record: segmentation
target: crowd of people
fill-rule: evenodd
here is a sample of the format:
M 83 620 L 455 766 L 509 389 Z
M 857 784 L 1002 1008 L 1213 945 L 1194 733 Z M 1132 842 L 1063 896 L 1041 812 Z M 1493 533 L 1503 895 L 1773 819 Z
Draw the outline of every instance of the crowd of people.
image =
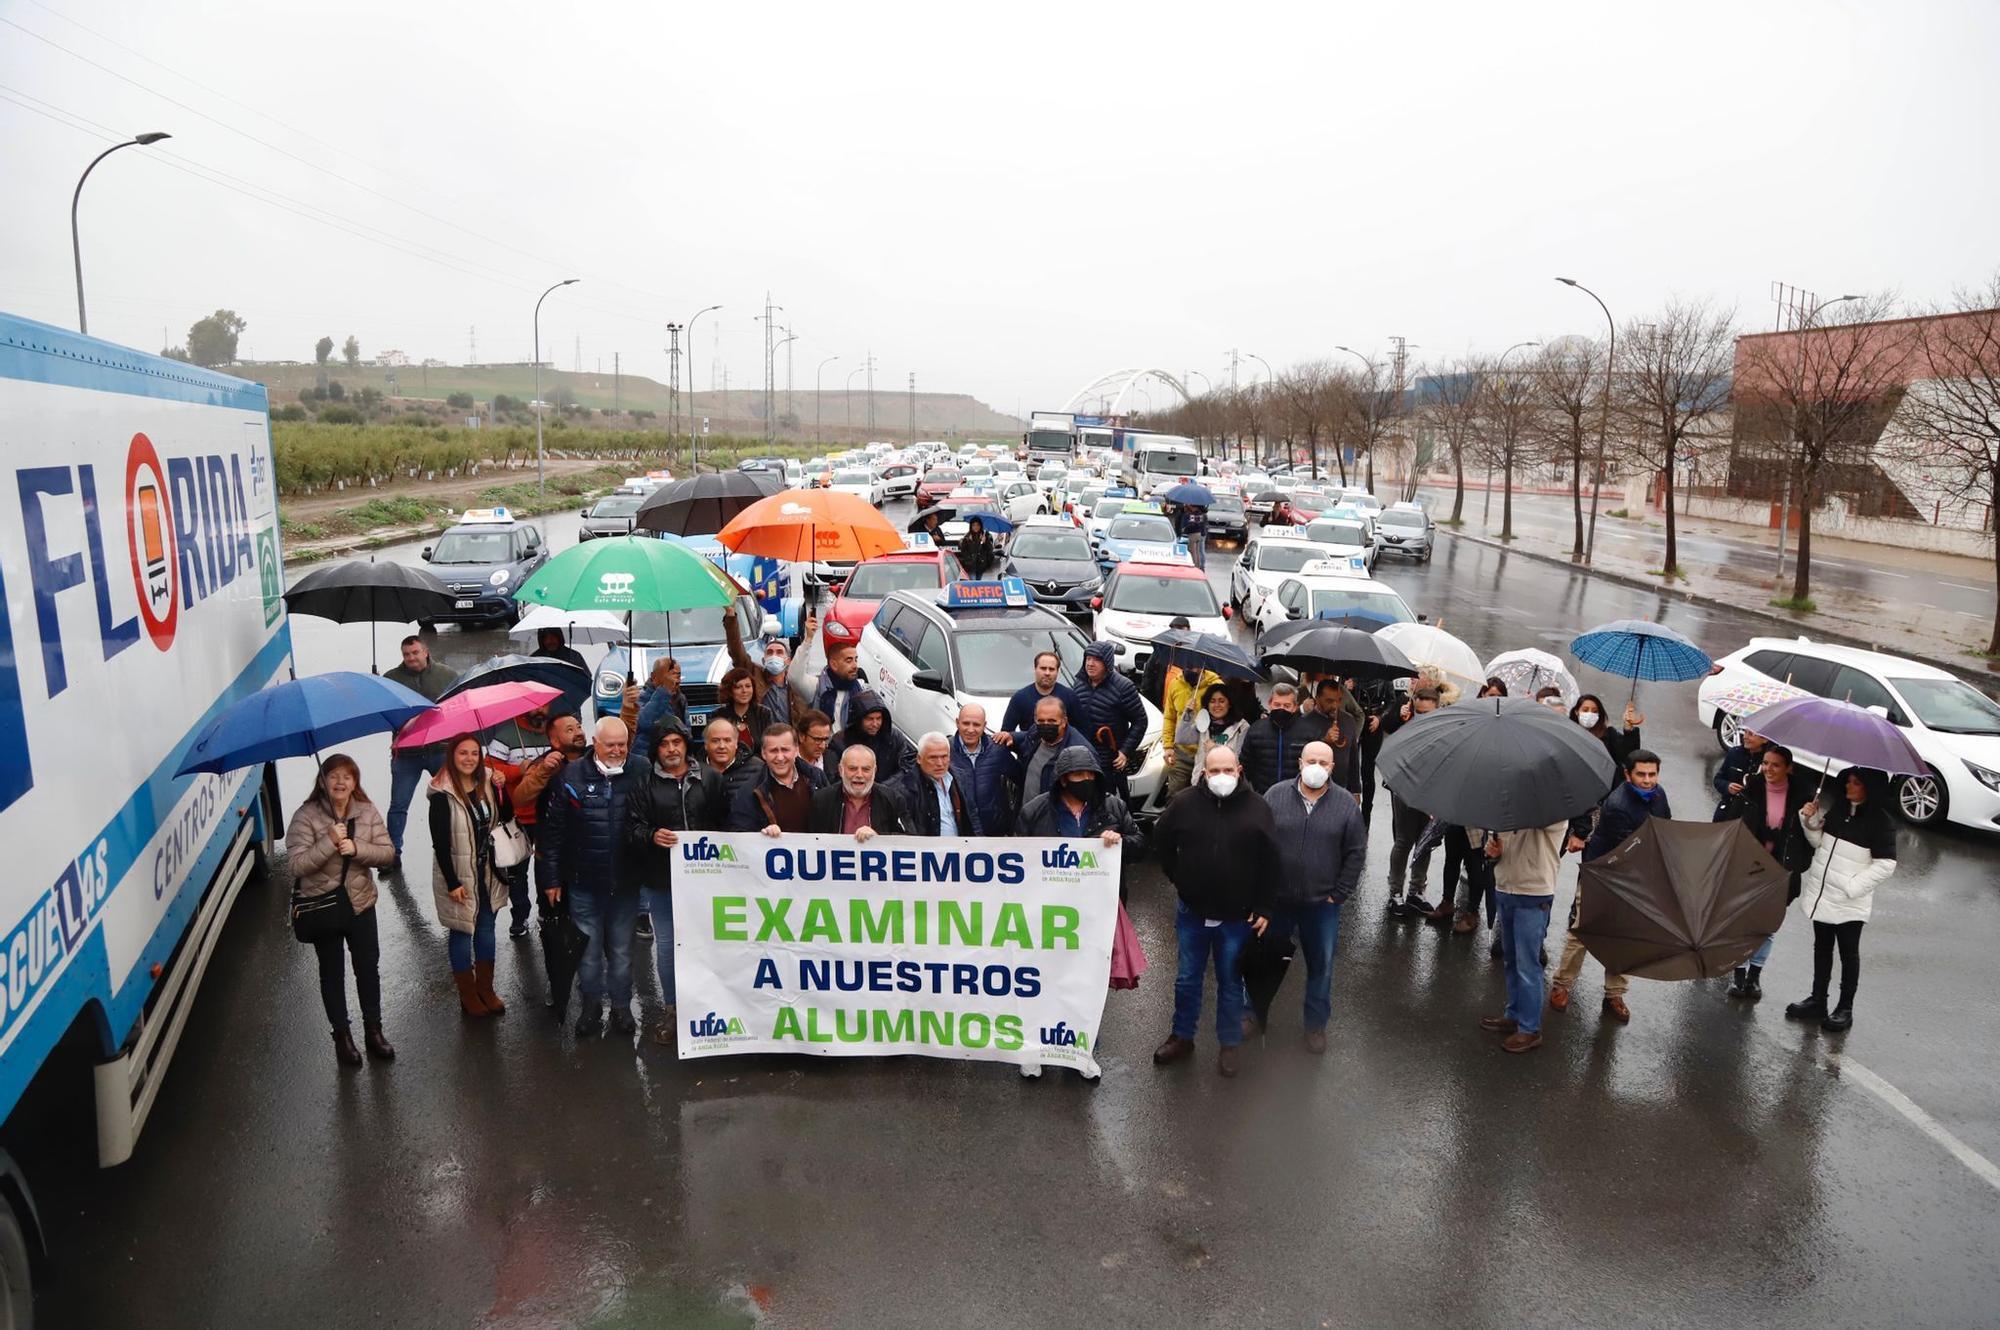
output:
M 557 935 L 579 938 L 577 1036 L 636 1032 L 633 950 L 652 940 L 661 1014 L 652 1037 L 676 1043 L 672 856 L 682 837 L 717 830 L 767 835 L 1088 837 L 1152 853 L 1175 889 L 1178 962 L 1171 1029 L 1153 1061 L 1170 1064 L 1192 1055 L 1212 970 L 1219 1074 L 1237 1076 L 1242 1042 L 1263 1030 L 1270 1005 L 1252 977 L 1275 956 L 1304 960 L 1303 1047 L 1324 1053 L 1342 906 L 1360 890 L 1376 799 L 1376 760 L 1385 739 L 1418 717 L 1458 702 L 1459 689 L 1431 668 L 1405 684 L 1323 677 L 1260 687 L 1195 668 L 1153 667 L 1138 684 L 1117 671 L 1108 644 L 1092 644 L 1068 679 L 1056 652 L 1042 652 L 995 729 L 982 705 L 962 705 L 952 730 L 906 739 L 848 643 L 830 646 L 824 669 L 800 682 L 784 642 L 768 638 L 752 651 L 725 615 L 732 664 L 713 712 L 692 716 L 676 660 L 656 658 L 645 686 L 627 686 L 621 711 L 586 728 L 577 715 L 533 712 L 486 736 L 467 734 L 432 749 L 395 751 L 387 812 L 370 803 L 351 757 L 329 756 L 288 837 L 298 900 L 344 889 L 353 911 L 345 932 L 316 940 L 324 1005 L 340 1062 L 364 1060 L 349 1031 L 344 961 L 352 963 L 369 1056 L 395 1056 L 383 1031 L 372 874 L 400 875 L 408 802 L 426 788 L 433 896 L 457 996 L 467 1018 L 505 1012 L 494 984 L 497 918 L 511 909 L 510 935 L 522 939 L 538 919 L 547 958 Z M 1389 791 L 1388 912 L 1464 936 L 1486 922 L 1505 977 L 1505 1010 L 1479 1020 L 1513 1054 L 1539 1047 L 1544 1013 L 1570 1010 L 1587 953 L 1576 931 L 1581 885 L 1549 980 L 1547 938 L 1562 858 L 1607 855 L 1647 819 L 1672 817 L 1657 754 L 1642 745 L 1643 717 L 1629 704 L 1616 728 L 1601 698 L 1548 688 L 1535 695 L 1603 743 L 1619 774 L 1595 809 L 1551 827 L 1500 830 L 1450 825 L 1424 812 L 1421 789 Z M 1858 769 L 1840 774 L 1837 796 L 1822 799 L 1785 749 L 1747 732 L 1717 770 L 1715 820 L 1738 819 L 1783 868 L 1814 929 L 1814 989 L 1785 1014 L 1841 1031 L 1851 1025 L 1862 931 L 1874 889 L 1896 869 L 1894 835 L 1882 788 Z M 1143 762 L 1148 729 L 1142 691 L 1162 709 L 1166 807 L 1145 836 L 1135 822 L 1126 777 Z M 435 699 L 456 677 L 411 636 L 390 676 Z M 1775 935 L 1735 972 L 1729 995 L 1755 1002 Z M 1629 1022 L 1628 977 L 1606 972 L 1600 998 L 1604 1019 Z M 568 1019 L 570 973 L 549 960 L 550 1008 Z M 1426 900 L 1432 858 L 1444 848 L 1440 898 Z M 1477 696 L 1505 696 L 1506 684 L 1489 678 Z M 554 633 L 538 654 L 570 651 Z M 1835 953 L 1842 985 L 1828 1002 Z

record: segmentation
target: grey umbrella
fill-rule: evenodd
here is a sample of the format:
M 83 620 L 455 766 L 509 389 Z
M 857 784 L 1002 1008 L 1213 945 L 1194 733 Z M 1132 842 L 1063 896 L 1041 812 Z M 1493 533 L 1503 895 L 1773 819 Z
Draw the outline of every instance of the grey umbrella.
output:
M 1615 766 L 1601 741 L 1551 708 L 1530 700 L 1494 698 L 1456 704 L 1410 720 L 1383 744 L 1375 766 L 1382 781 L 1406 803 L 1452 824 L 1499 831 L 1548 826 L 1596 806 L 1615 777 Z

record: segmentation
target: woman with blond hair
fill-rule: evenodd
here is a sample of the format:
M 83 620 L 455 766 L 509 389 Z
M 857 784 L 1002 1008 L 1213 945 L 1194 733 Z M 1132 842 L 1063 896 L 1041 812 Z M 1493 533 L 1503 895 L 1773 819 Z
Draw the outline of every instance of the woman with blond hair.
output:
M 294 929 L 311 933 L 318 964 L 322 999 L 339 1063 L 360 1066 L 364 1057 L 352 1040 L 346 998 L 346 955 L 351 958 L 369 1055 L 386 1061 L 396 1054 L 383 1033 L 375 886 L 370 868 L 388 868 L 396 854 L 382 814 L 361 788 L 358 765 L 346 754 L 334 753 L 322 762 L 311 794 L 293 815 L 287 833 L 288 862 L 294 881 Z M 338 926 L 299 925 L 298 919 L 322 914 L 341 920 Z M 345 904 L 329 899 L 335 892 L 345 896 Z
M 433 890 L 438 919 L 447 929 L 450 966 L 464 1013 L 471 1016 L 498 1015 L 506 1009 L 493 986 L 496 914 L 508 899 L 508 886 L 494 862 L 493 830 L 514 817 L 510 801 L 502 796 L 501 780 L 483 762 L 483 746 L 476 735 L 466 734 L 448 744 L 446 760 L 429 785 L 429 821 L 434 857 Z

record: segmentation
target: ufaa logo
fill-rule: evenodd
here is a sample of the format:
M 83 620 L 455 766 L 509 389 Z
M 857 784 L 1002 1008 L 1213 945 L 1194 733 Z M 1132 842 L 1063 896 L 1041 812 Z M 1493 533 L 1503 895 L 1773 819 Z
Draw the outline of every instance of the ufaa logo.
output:
M 637 575 L 629 573 L 608 572 L 600 575 L 598 594 L 608 597 L 627 597 L 631 596 Z
M 789 516 L 810 515 L 813 510 L 808 506 L 788 501 L 779 508 L 780 514 Z

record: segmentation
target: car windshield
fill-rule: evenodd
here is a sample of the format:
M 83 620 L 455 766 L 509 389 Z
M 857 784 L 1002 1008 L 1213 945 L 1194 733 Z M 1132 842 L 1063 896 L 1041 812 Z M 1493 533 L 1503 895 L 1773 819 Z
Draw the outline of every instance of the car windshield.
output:
M 1349 614 L 1357 614 L 1390 622 L 1414 622 L 1414 616 L 1399 595 L 1389 591 L 1369 591 L 1338 589 L 1317 589 L 1312 592 L 1312 609 L 1314 617 L 1331 618 Z
M 1310 545 L 1266 544 L 1260 548 L 1256 567 L 1261 571 L 1276 572 L 1297 572 L 1310 562 L 1325 557 L 1316 542 Z
M 1953 680 L 1891 678 L 1887 681 L 1899 692 L 1926 727 L 1942 732 L 1973 735 L 2000 735 L 2000 706 L 1964 682 Z
M 1198 471 L 1198 460 L 1192 453 L 1170 452 L 1153 452 L 1143 455 L 1141 469 L 1154 475 L 1195 476 Z
M 1364 547 L 1368 544 L 1365 527 L 1357 523 L 1343 522 L 1322 522 L 1310 524 L 1305 531 L 1307 538 L 1322 543 L 1337 546 Z
M 1383 512 L 1378 520 L 1383 526 L 1421 530 L 1425 524 L 1424 514 L 1410 511 L 1390 509 Z
M 1098 502 L 1091 515 L 1094 520 L 1108 520 L 1121 512 L 1130 501 L 1123 499 L 1103 499 Z
M 928 485 L 945 484 L 958 484 L 963 478 L 960 472 L 950 469 L 939 468 L 928 471 L 924 477 L 924 483 Z
M 452 530 L 441 536 L 433 551 L 432 563 L 452 565 L 483 565 L 510 562 L 512 558 L 512 536 L 509 530 L 478 531 Z
M 725 641 L 722 612 L 712 606 L 664 612 L 641 611 L 632 615 L 632 638 L 638 644 L 680 647 L 690 645 L 710 645 Z M 747 627 L 744 635 L 751 636 Z
M 644 496 L 622 494 L 609 496 L 598 501 L 592 508 L 590 514 L 594 518 L 622 518 L 632 516 L 644 501 Z
M 1079 532 L 1073 529 L 1051 529 L 1034 527 L 1023 529 L 1015 535 L 1009 553 L 1014 559 L 1038 559 L 1088 561 L 1092 556 L 1088 540 Z
M 1219 513 L 1241 516 L 1245 512 L 1243 500 L 1232 494 L 1217 493 L 1214 497 L 1214 501 L 1209 508 L 1211 515 Z
M 1246 494 L 1252 498 L 1273 492 L 1275 487 L 1271 481 L 1265 480 L 1251 480 L 1245 481 L 1243 487 Z
M 865 470 L 843 470 L 835 473 L 834 485 L 871 486 L 873 482 L 870 473 Z
M 1118 577 L 1106 600 L 1106 608 L 1124 612 L 1155 615 L 1184 615 L 1190 618 L 1216 618 L 1221 614 L 1213 591 L 1205 579 L 1124 573 Z
M 1042 651 L 1055 650 L 1061 660 L 1061 678 L 1072 678 L 1082 669 L 1083 639 L 1078 632 L 1043 621 L 962 632 L 956 635 L 958 690 L 974 695 L 1008 697 L 1020 687 L 1023 679 L 1033 679 L 1033 658 Z
M 865 563 L 857 567 L 846 584 L 842 593 L 844 597 L 880 601 L 896 590 L 935 590 L 940 584 L 940 575 L 935 561 L 897 560 Z
M 1107 537 L 1114 540 L 1171 543 L 1176 539 L 1172 526 L 1161 514 L 1120 514 L 1108 526 Z

